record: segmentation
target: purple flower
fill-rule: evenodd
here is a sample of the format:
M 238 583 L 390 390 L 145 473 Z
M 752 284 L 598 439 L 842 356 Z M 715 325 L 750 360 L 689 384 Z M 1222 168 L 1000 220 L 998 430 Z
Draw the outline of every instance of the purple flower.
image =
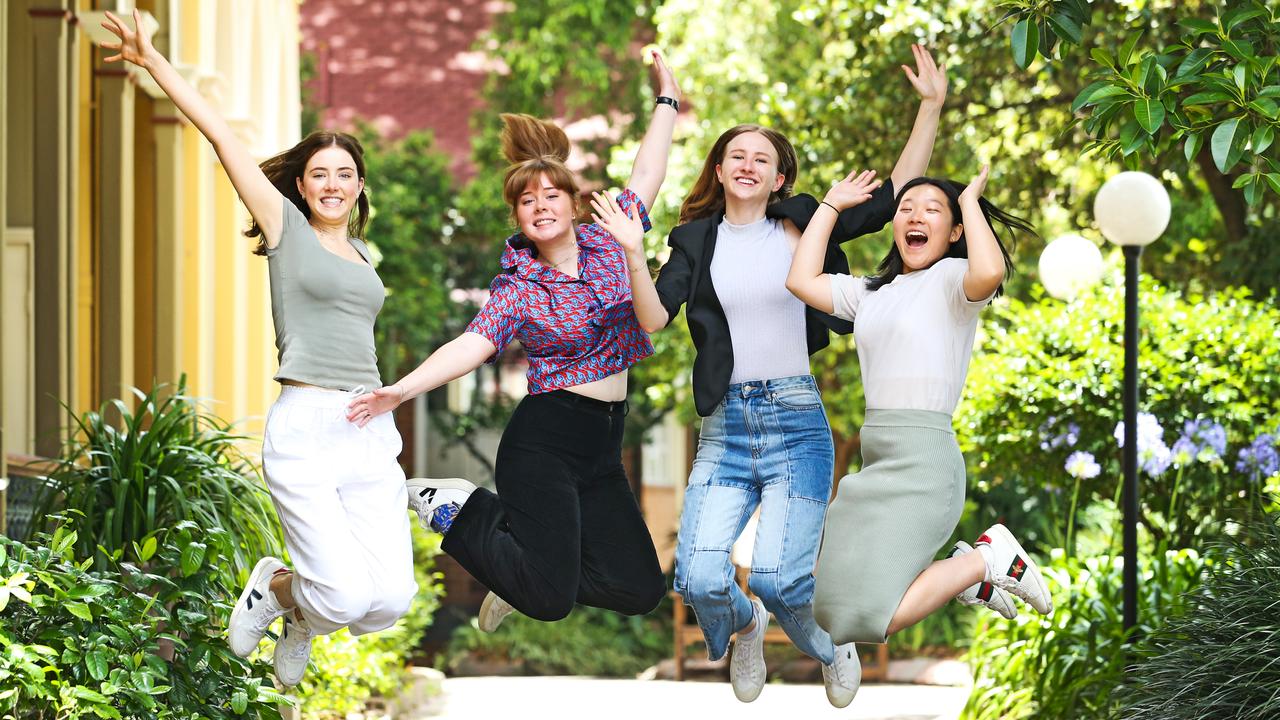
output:
M 1100 474 L 1100 467 L 1091 453 L 1083 451 L 1076 451 L 1067 458 L 1064 468 L 1070 476 L 1080 479 L 1088 479 L 1096 477 Z
M 1196 459 L 1198 454 L 1196 445 L 1188 436 L 1184 435 L 1176 441 L 1171 449 L 1172 461 L 1175 467 L 1184 468 L 1188 466 Z
M 1226 432 L 1222 425 L 1207 418 L 1200 418 L 1184 423 L 1184 437 L 1190 441 L 1195 449 L 1192 454 L 1201 462 L 1211 462 L 1220 458 L 1225 454 L 1227 442 Z
M 1139 466 L 1151 476 L 1158 476 L 1164 473 L 1172 462 L 1172 453 L 1163 440 L 1163 429 L 1155 416 L 1149 413 L 1139 413 L 1137 425 L 1137 445 Z M 1116 424 L 1114 435 L 1122 448 L 1124 445 L 1124 421 Z
M 1263 433 L 1256 438 L 1251 445 L 1239 451 L 1236 467 L 1237 471 L 1250 474 L 1256 478 L 1269 477 L 1280 471 L 1280 453 L 1277 452 L 1275 436 L 1268 433 Z
M 1048 451 L 1063 447 L 1072 447 L 1079 441 L 1080 426 L 1074 422 L 1068 422 L 1064 433 L 1053 435 L 1058 420 L 1057 416 L 1051 416 L 1039 427 L 1039 433 L 1043 439 L 1040 444 L 1042 450 Z

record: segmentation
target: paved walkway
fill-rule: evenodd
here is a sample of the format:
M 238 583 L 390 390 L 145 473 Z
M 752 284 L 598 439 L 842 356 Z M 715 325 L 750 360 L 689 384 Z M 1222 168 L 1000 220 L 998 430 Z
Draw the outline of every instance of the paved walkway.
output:
M 664 718 L 725 718 L 731 720 L 799 720 L 818 717 L 845 720 L 956 720 L 969 694 L 969 688 L 884 684 L 863 686 L 851 707 L 839 710 L 828 705 L 822 685 L 769 684 L 756 701 L 747 705 L 736 701 L 727 682 L 689 682 L 597 679 L 573 677 L 472 677 L 446 679 L 443 683 L 443 696 L 435 699 L 428 713 L 417 716 L 422 720 L 521 719 L 660 720 Z

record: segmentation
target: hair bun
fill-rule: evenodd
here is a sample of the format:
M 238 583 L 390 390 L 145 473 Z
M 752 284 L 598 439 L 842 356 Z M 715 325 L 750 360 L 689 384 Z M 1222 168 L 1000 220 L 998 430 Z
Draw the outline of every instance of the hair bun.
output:
M 526 114 L 513 114 L 505 113 L 500 116 L 504 124 L 501 136 L 502 153 L 511 164 L 518 164 L 533 160 L 564 162 L 569 158 L 570 144 L 567 136 L 561 128 L 555 124 Z

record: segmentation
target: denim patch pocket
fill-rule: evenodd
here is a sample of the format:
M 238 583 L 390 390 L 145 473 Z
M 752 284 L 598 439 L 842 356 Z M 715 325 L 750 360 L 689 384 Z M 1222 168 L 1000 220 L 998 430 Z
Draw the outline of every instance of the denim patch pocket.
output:
M 816 387 L 808 385 L 796 385 L 774 391 L 770 394 L 773 402 L 782 407 L 795 410 L 809 410 L 823 407 L 820 394 Z

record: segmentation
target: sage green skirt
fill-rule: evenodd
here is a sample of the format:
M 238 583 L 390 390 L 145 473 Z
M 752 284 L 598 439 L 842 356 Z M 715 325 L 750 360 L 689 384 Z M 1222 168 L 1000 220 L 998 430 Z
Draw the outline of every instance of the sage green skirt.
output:
M 954 436 L 950 414 L 919 410 L 868 410 L 861 434 L 863 470 L 843 477 L 828 511 L 816 570 L 814 617 L 837 645 L 852 642 L 885 643 L 888 626 L 909 585 L 933 562 L 940 548 L 952 537 L 963 509 L 966 489 L 965 465 Z

